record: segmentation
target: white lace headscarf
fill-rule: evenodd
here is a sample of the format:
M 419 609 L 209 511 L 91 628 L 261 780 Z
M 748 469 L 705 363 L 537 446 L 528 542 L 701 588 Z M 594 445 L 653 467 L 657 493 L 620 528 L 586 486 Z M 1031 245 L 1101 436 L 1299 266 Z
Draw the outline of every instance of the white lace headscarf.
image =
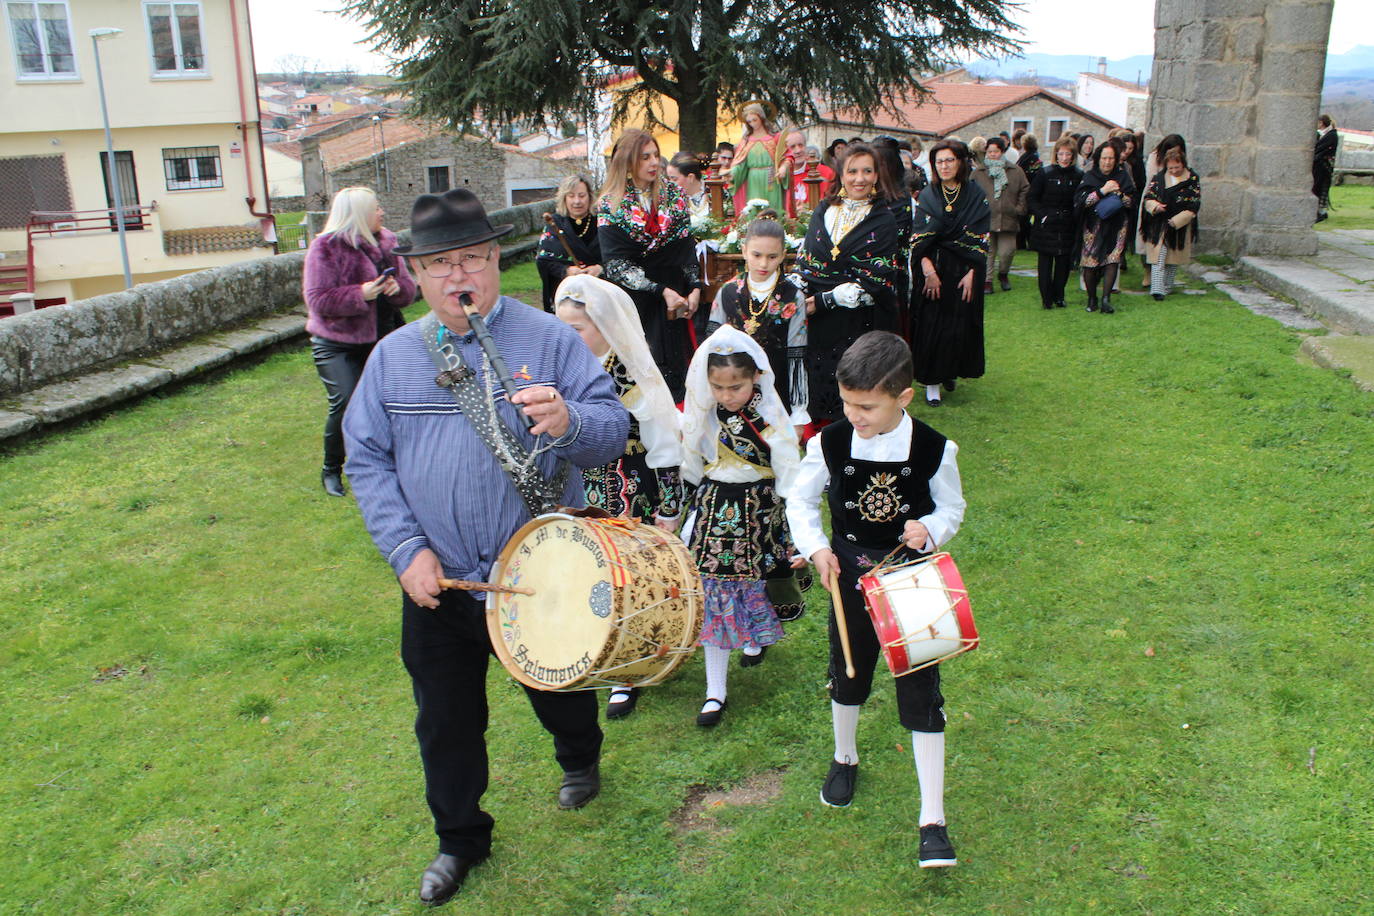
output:
M 760 413 L 767 426 L 761 432 L 770 450 L 770 461 L 779 492 L 788 492 L 800 463 L 798 439 L 788 411 L 777 393 L 774 373 L 761 346 L 747 334 L 727 324 L 722 326 L 702 343 L 692 358 L 687 374 L 683 424 L 684 461 L 682 467 L 683 478 L 693 484 L 699 483 L 704 473 L 704 465 L 715 459 L 721 426 L 716 411 L 718 405 L 711 391 L 708 375 L 708 358 L 710 354 L 747 353 L 762 372 L 756 383 L 762 394 Z
M 678 467 L 682 464 L 683 454 L 680 426 L 681 419 L 667 386 L 650 353 L 637 309 L 629 295 L 617 285 L 589 275 L 574 275 L 563 280 L 557 288 L 554 299 L 555 307 L 567 299 L 582 306 L 590 319 L 624 365 L 635 386 L 625 394 L 623 404 L 638 422 L 641 441 L 646 450 L 646 462 L 650 468 Z

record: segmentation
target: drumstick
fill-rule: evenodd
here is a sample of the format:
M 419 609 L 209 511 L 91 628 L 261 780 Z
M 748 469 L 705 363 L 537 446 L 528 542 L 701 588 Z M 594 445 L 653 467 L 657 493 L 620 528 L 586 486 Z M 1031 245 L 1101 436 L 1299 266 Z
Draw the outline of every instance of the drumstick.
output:
M 510 586 L 504 586 L 475 581 L 440 578 L 437 581 L 441 589 L 453 589 L 469 591 L 484 591 L 526 595 L 535 595 L 534 590 L 526 587 Z
M 846 619 L 838 584 L 838 575 L 836 574 L 826 583 L 832 599 L 832 603 L 840 638 L 847 676 L 852 679 L 856 676 L 853 664 Z
M 543 216 L 544 221 L 561 244 L 565 252 L 569 258 L 577 267 L 582 268 L 586 266 L 576 257 L 572 250 L 570 245 L 564 235 L 555 222 L 552 214 L 545 212 Z

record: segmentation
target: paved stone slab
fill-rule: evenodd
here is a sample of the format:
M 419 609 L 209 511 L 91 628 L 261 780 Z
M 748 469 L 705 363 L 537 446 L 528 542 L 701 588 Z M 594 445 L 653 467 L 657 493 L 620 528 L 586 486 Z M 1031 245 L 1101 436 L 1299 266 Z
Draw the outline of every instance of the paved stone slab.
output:
M 0 410 L 0 441 L 22 435 L 34 429 L 38 424 L 38 419 L 31 414 L 13 411 Z
M 22 394 L 12 399 L 13 406 L 22 412 L 32 415 L 45 425 L 65 421 L 140 395 L 173 381 L 173 374 L 166 369 L 143 365 L 132 365 L 126 367 L 91 374 L 71 381 L 54 384 Z
M 1325 327 L 1322 323 L 1291 303 L 1277 299 L 1256 286 L 1221 283 L 1215 287 L 1255 314 L 1274 319 L 1288 327 L 1300 330 L 1317 330 Z
M 1301 259 L 1244 257 L 1241 262 L 1243 269 L 1263 286 L 1298 303 L 1306 310 L 1345 330 L 1359 334 L 1374 335 L 1374 284 L 1362 284 Z
M 217 334 L 204 339 L 208 344 L 229 349 L 237 356 L 247 355 L 272 345 L 276 339 L 276 333 L 251 327 Z
M 144 361 L 148 365 L 169 370 L 177 381 L 186 379 L 230 362 L 237 355 L 233 349 L 221 346 L 203 345 L 190 345 L 166 352 Z
M 253 327 L 269 334 L 271 338 L 264 346 L 282 342 L 305 334 L 305 320 L 303 316 L 293 314 L 256 322 Z
M 1350 370 L 1352 379 L 1361 390 L 1374 392 L 1374 337 L 1330 335 L 1321 337 L 1310 337 L 1303 341 L 1301 350 L 1321 366 L 1332 369 Z

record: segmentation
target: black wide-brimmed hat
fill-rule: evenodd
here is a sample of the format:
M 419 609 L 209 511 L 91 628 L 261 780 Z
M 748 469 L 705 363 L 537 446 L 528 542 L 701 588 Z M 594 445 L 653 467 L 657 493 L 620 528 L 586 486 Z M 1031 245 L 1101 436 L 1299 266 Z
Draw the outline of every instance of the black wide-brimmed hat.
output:
M 424 194 L 419 196 L 412 207 L 410 240 L 408 245 L 395 247 L 394 252 L 399 255 L 416 256 L 437 253 L 475 245 L 505 236 L 513 230 L 513 224 L 492 226 L 480 200 L 467 188 L 455 188 L 440 195 Z

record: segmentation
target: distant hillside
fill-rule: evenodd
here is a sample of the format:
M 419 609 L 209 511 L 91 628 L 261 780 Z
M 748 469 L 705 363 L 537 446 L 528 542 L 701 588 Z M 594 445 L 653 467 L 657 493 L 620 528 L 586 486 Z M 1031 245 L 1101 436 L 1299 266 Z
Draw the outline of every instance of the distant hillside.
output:
M 1349 77 L 1328 77 L 1324 86 L 1321 109 L 1332 115 L 1338 124 L 1345 127 L 1363 130 L 1374 130 L 1374 79 Z
M 1096 72 L 1098 57 L 1094 55 L 1063 55 L 1031 53 L 1020 57 L 973 61 L 967 65 L 970 71 L 984 77 L 1008 79 L 1034 70 L 1036 77 L 1048 77 L 1076 82 L 1079 72 Z M 1374 80 L 1374 46 L 1362 44 L 1340 55 L 1328 55 L 1326 73 L 1328 84 L 1336 77 Z M 1147 84 L 1151 77 L 1152 55 L 1137 55 L 1107 62 L 1107 75 L 1132 82 L 1141 81 Z

